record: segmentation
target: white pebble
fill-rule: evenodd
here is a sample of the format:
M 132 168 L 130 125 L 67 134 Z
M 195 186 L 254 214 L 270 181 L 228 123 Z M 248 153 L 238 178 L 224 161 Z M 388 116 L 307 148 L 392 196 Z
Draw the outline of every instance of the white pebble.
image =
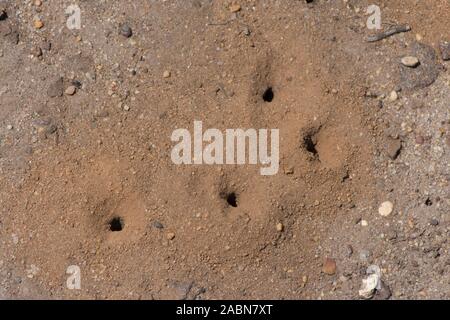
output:
M 390 215 L 392 213 L 393 209 L 393 203 L 389 201 L 384 201 L 380 206 L 378 210 L 379 214 L 385 217 Z
M 392 102 L 396 101 L 398 99 L 398 95 L 396 91 L 394 90 L 392 91 L 391 92 L 389 96 L 389 100 Z
M 411 56 L 406 56 L 401 59 L 401 63 L 405 66 L 413 68 L 419 65 L 419 61 L 417 57 Z

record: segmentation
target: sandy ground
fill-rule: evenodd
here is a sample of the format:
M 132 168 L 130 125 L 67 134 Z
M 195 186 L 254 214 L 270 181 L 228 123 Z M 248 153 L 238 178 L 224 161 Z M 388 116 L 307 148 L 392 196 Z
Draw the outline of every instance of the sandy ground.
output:
M 420 1 L 292 0 L 275 1 L 149 0 L 122 1 L 0 0 L 0 298 L 105 299 L 450 299 L 449 213 L 450 203 L 450 81 L 449 65 L 450 9 L 448 0 Z M 171 160 L 171 133 L 178 128 L 193 130 L 194 120 L 202 121 L 205 128 L 276 128 L 280 130 L 279 174 L 263 177 L 256 165 L 175 165 Z M 366 9 L 373 3 L 381 8 L 382 30 L 368 30 Z M 68 29 L 66 7 L 75 4 L 81 9 L 81 29 Z M 412 29 L 372 43 L 367 38 L 400 25 L 407 25 Z M 80 272 L 80 289 L 66 286 L 75 265 Z M 366 279 L 376 277 L 376 288 L 365 294 L 360 292 Z M 418 58 L 418 65 L 410 68 L 401 63 L 404 56 Z

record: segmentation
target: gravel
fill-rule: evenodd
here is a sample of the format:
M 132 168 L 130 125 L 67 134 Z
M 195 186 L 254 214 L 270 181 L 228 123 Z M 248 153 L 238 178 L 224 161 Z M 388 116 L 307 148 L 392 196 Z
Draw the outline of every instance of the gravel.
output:
M 133 34 L 132 28 L 127 24 L 122 24 L 120 27 L 119 32 L 121 35 L 127 38 L 130 38 Z

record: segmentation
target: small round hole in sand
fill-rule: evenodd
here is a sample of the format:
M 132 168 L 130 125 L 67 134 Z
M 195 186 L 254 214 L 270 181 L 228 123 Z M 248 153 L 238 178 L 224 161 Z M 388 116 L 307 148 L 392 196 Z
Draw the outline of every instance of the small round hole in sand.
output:
M 124 222 L 122 218 L 120 217 L 115 217 L 111 219 L 109 223 L 109 227 L 110 231 L 115 232 L 122 231 L 124 227 Z
M 303 140 L 304 146 L 307 151 L 313 155 L 317 155 L 318 153 L 317 149 L 316 148 L 316 143 L 314 137 L 310 134 L 309 134 L 305 136 Z
M 237 197 L 235 193 L 233 192 L 231 193 L 229 193 L 226 197 L 227 202 L 230 206 L 235 207 L 237 207 Z
M 272 101 L 274 98 L 274 93 L 272 87 L 268 87 L 263 94 L 263 96 L 262 97 L 265 102 L 272 102 Z

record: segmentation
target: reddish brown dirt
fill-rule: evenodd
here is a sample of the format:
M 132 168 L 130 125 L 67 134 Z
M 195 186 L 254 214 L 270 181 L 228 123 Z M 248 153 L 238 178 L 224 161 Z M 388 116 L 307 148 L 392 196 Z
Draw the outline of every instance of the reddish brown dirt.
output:
M 169 299 L 277 299 L 358 298 L 358 290 L 369 264 L 381 265 L 393 298 L 449 298 L 448 211 L 448 184 L 429 190 L 442 204 L 431 213 L 422 213 L 423 220 L 401 214 L 409 211 L 406 185 L 429 185 L 429 181 L 445 181 L 450 146 L 444 146 L 443 170 L 426 176 L 416 174 L 432 156 L 406 158 L 413 146 L 404 143 L 404 158 L 390 160 L 383 151 L 388 136 L 407 116 L 378 105 L 390 105 L 386 98 L 368 98 L 368 90 L 387 95 L 402 82 L 397 60 L 417 41 L 416 32 L 436 51 L 440 90 L 430 87 L 401 92 L 405 99 L 419 92 L 419 101 L 438 99 L 443 106 L 430 123 L 440 123 L 448 118 L 449 74 L 439 57 L 438 42 L 449 37 L 450 4 L 446 1 L 377 1 L 387 22 L 411 24 L 412 31 L 372 44 L 365 41 L 367 1 L 315 1 L 309 6 L 303 1 L 236 1 L 242 8 L 236 13 L 230 12 L 229 1 L 80 1 L 82 28 L 73 32 L 65 27 L 67 0 L 43 1 L 41 6 L 11 0 L 2 5 L 9 16 L 1 24 L 0 192 L 0 273 L 0 297 L 8 298 Z M 193 120 L 202 120 L 204 128 L 278 128 L 280 132 L 280 170 L 276 176 L 260 176 L 258 166 L 174 165 L 170 159 L 172 131 L 178 128 L 193 130 Z M 63 78 L 64 90 L 75 79 L 83 85 L 75 94 L 50 97 L 48 90 L 59 76 Z M 66 268 L 72 264 L 81 268 L 81 290 L 68 290 Z M 376 210 L 381 202 L 389 199 L 395 203 L 395 216 L 381 220 Z M 403 162 L 420 164 L 411 172 L 401 171 L 391 182 L 388 166 Z M 407 240 L 387 243 L 383 236 L 402 219 L 398 233 L 404 233 Z M 337 270 L 331 275 L 323 272 L 322 264 L 325 258 L 336 260 Z M 117 32 L 123 22 L 131 26 L 134 34 L 128 39 Z M 414 249 L 412 234 L 425 228 L 425 237 Z M 111 219 L 119 217 L 123 225 L 122 231 L 110 231 Z M 429 258 L 423 247 L 438 247 L 439 257 Z M 273 88 L 274 100 L 266 103 L 262 97 L 267 88 Z M 45 23 L 38 31 L 32 25 L 36 16 Z M 234 192 L 237 206 L 229 206 L 226 197 Z M 429 218 L 440 216 L 437 228 L 430 227 Z M 402 229 L 412 218 L 415 224 L 409 230 Z M 369 223 L 367 230 L 360 226 L 361 218 Z M 163 77 L 164 71 L 170 71 L 170 77 Z M 416 251 L 425 253 L 417 259 Z

